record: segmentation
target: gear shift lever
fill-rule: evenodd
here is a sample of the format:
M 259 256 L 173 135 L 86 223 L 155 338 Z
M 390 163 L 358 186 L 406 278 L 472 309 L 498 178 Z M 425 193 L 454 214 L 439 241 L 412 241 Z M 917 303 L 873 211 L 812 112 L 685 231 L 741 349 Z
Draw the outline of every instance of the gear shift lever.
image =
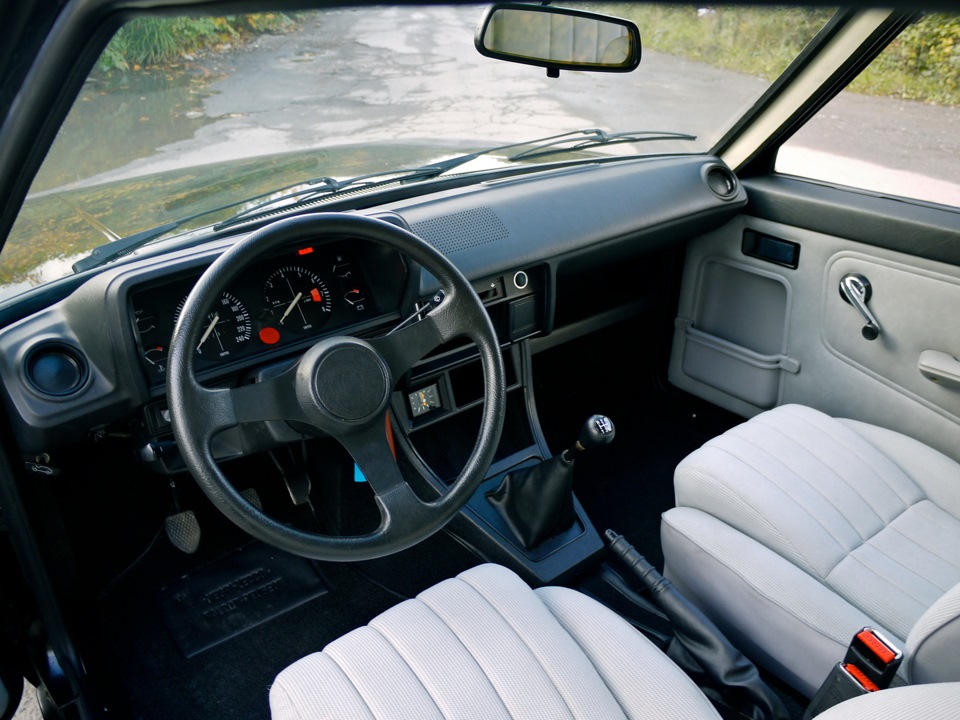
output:
M 532 466 L 508 473 L 496 490 L 488 494 L 488 499 L 507 523 L 525 549 L 531 549 L 573 525 L 574 517 L 572 486 L 574 460 L 580 452 L 611 442 L 616 434 L 611 420 L 604 415 L 592 415 L 585 423 L 575 444 L 553 457 Z
M 601 415 L 592 415 L 587 420 L 582 428 L 578 439 L 574 445 L 561 453 L 565 462 L 572 464 L 576 453 L 584 451 L 597 446 L 608 444 L 614 439 L 615 433 L 614 425 L 608 417 Z

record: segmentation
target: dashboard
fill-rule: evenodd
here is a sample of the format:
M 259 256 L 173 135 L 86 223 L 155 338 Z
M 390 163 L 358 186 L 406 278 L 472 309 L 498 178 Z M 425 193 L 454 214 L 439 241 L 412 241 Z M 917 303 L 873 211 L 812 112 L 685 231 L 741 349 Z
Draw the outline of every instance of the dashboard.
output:
M 394 200 L 361 212 L 407 229 L 448 257 L 475 287 L 505 346 L 537 334 L 542 348 L 619 319 L 643 300 L 645 289 L 632 260 L 719 227 L 747 206 L 746 193 L 718 159 L 705 156 L 673 156 L 575 165 L 457 185 L 438 183 L 441 189 Z M 123 427 L 143 426 L 143 418 L 165 403 L 166 359 L 172 333 L 185 299 L 205 270 L 246 233 L 155 254 L 152 247 L 89 276 L 67 279 L 71 287 L 58 300 L 29 310 L 0 328 L 0 369 L 12 430 L 24 455 L 40 454 Z M 258 257 L 227 282 L 224 292 L 204 314 L 204 326 L 194 357 L 198 382 L 232 384 L 255 381 L 258 374 L 290 362 L 327 334 L 369 337 L 389 330 L 412 312 L 417 301 L 431 297 L 439 286 L 436 279 L 390 247 L 348 237 L 330 237 L 283 248 L 279 253 Z M 446 420 L 480 402 L 464 383 L 452 388 L 447 369 L 461 350 L 425 358 L 396 389 L 411 428 L 415 431 Z M 718 192 L 717 174 L 730 179 Z

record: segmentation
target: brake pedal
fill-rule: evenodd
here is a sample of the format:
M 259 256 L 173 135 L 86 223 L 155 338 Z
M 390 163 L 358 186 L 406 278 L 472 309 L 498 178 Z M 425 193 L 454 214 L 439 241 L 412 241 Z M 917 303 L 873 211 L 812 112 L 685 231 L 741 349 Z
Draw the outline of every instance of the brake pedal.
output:
M 168 516 L 165 521 L 165 531 L 170 542 L 178 549 L 187 554 L 192 554 L 196 552 L 199 546 L 201 535 L 199 523 L 193 511 L 185 510 Z

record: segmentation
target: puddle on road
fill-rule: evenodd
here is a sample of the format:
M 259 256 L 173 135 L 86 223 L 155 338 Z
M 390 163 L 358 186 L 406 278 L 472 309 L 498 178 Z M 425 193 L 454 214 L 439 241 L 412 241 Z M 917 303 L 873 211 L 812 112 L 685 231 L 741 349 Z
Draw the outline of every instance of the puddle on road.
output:
M 124 166 L 132 161 L 152 156 L 161 146 L 192 138 L 198 130 L 215 120 L 204 114 L 204 99 L 210 95 L 206 88 L 216 77 L 182 72 L 167 74 L 157 71 L 132 72 L 112 80 L 91 80 L 86 83 L 76 101 L 31 189 L 32 193 L 71 184 Z

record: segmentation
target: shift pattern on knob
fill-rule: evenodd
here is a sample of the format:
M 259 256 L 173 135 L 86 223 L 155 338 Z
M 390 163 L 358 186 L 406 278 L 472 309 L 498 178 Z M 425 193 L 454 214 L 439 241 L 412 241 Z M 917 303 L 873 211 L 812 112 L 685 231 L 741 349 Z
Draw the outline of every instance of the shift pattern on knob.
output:
M 575 447 L 580 451 L 607 444 L 613 440 L 615 435 L 615 428 L 613 422 L 606 416 L 597 414 L 589 417 L 582 428 Z

